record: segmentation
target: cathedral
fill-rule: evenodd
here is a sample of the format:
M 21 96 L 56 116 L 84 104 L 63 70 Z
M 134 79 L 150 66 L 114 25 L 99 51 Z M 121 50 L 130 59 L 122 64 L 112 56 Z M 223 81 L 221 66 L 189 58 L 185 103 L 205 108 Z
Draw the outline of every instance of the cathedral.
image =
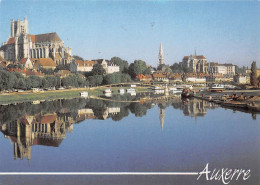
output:
M 44 58 L 51 58 L 57 65 L 61 64 L 66 65 L 72 61 L 71 52 L 71 48 L 65 47 L 63 42 L 60 38 L 55 32 L 35 35 L 29 34 L 28 27 L 28 21 L 26 16 L 23 21 L 18 19 L 17 21 L 11 20 L 11 34 L 6 43 L 5 41 L 0 48 L 0 56 L 6 60 L 15 63 L 25 58 L 33 58 L 37 59 Z

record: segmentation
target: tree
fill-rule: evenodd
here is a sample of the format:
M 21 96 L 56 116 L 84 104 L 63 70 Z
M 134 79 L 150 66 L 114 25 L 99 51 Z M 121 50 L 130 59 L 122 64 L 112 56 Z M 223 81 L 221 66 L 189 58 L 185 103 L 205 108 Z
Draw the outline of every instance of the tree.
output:
M 31 79 L 28 77 L 26 78 L 25 79 L 26 89 L 31 89 L 32 87 Z
M 240 74 L 245 73 L 246 69 L 246 67 L 244 66 L 240 68 L 239 66 L 235 65 L 235 72 L 236 74 Z
M 133 64 L 132 62 L 129 67 L 129 73 L 132 78 L 134 78 L 138 75 L 141 74 L 145 73 L 144 72 L 147 68 L 146 63 L 144 61 L 140 60 L 135 60 Z
M 250 83 L 252 86 L 256 86 L 257 82 L 257 68 L 256 63 L 254 60 L 251 65 L 251 70 L 250 79 Z
M 148 68 L 144 70 L 143 74 L 148 75 L 152 74 L 151 73 L 151 68 L 149 66 Z
M 103 81 L 105 85 L 106 84 L 113 84 L 120 83 L 131 82 L 131 78 L 128 74 L 122 73 L 111 73 L 113 74 L 109 74 L 105 76 Z
M 80 60 L 84 61 L 85 60 L 81 57 L 76 55 L 73 55 L 73 58 L 76 60 Z
M 119 66 L 120 68 L 120 72 L 125 73 L 127 73 L 128 69 L 128 62 L 125 60 L 120 59 L 122 58 L 116 57 L 112 57 L 110 61 L 110 62 Z
M 31 81 L 31 87 L 34 88 L 38 88 L 42 86 L 42 80 L 39 76 L 33 75 L 31 76 L 29 76 L 29 78 Z
M 21 77 L 18 81 L 17 89 L 18 88 L 19 89 L 26 90 L 26 84 L 24 79 L 22 78 Z
M 105 74 L 105 70 L 101 64 L 96 64 L 93 66 L 92 73 L 94 75 L 104 75 Z

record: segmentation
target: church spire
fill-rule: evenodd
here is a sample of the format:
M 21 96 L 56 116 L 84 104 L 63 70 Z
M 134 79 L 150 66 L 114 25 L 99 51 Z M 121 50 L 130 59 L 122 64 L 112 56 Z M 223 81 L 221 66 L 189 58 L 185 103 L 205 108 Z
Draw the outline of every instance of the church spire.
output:
M 161 128 L 163 130 L 164 125 L 165 113 L 165 108 L 160 106 L 161 105 L 158 105 L 159 109 L 159 116 Z
M 161 42 L 160 46 L 158 60 L 158 66 L 163 65 L 161 64 L 165 64 L 163 53 L 162 43 Z

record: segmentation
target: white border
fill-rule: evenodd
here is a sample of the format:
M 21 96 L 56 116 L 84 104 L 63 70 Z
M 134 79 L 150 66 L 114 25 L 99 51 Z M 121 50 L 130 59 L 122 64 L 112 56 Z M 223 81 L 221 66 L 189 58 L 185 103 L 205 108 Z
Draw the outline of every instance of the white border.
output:
M 114 175 L 142 175 L 146 176 L 153 175 L 197 175 L 200 173 L 196 172 L 0 172 L 0 176 L 6 176 L 19 175 L 17 176 L 26 175 L 98 175 Z

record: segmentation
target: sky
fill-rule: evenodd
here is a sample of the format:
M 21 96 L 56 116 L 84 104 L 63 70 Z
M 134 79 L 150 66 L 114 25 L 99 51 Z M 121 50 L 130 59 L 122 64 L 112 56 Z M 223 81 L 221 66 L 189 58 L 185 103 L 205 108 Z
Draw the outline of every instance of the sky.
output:
M 252 61 L 256 61 L 258 66 L 260 66 L 260 1 L 169 1 L 165 0 L 153 1 L 115 1 L 51 0 L 45 0 L 41 1 L 37 0 L 0 0 L 0 42 L 6 42 L 10 34 L 10 19 L 23 20 L 26 15 L 29 23 L 29 34 L 38 34 L 56 32 L 64 42 L 65 46 L 72 48 L 72 54 L 80 56 L 87 60 L 102 58 L 109 59 L 114 56 L 118 56 L 130 63 L 137 59 L 144 60 L 148 65 L 157 66 L 160 42 L 163 46 L 164 54 L 166 64 L 171 65 L 175 62 L 180 62 L 184 56 L 194 54 L 195 48 L 197 55 L 204 55 L 210 62 L 231 63 L 241 66 L 250 66 Z

